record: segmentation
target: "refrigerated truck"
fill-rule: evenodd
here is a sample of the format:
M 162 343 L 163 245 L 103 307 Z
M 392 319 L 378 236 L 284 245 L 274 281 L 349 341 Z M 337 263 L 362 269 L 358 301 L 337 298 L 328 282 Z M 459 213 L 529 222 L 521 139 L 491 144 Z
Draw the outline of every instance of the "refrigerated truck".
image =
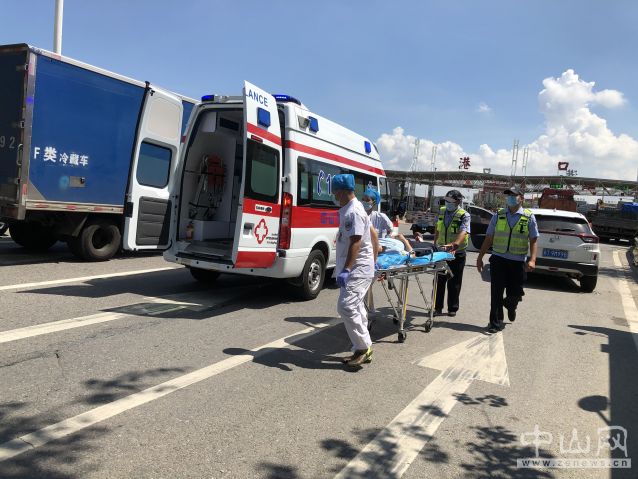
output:
M 8 223 L 12 239 L 24 247 L 37 250 L 47 250 L 58 240 L 66 241 L 74 254 L 86 260 L 95 261 L 110 259 L 120 248 L 133 251 L 167 248 L 169 226 L 166 213 L 170 208 L 168 186 L 186 123 L 196 101 L 160 88 L 148 82 L 137 81 L 84 63 L 24 44 L 0 46 L 0 219 Z

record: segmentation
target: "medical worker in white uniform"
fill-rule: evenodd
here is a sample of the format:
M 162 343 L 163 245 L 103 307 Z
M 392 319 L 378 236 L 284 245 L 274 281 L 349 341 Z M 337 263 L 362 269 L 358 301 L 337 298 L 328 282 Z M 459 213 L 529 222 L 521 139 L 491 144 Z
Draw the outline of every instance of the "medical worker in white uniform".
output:
M 360 201 L 356 198 L 354 192 L 355 184 L 353 174 L 339 174 L 332 178 L 332 191 L 336 203 L 341 207 L 339 211 L 339 227 L 336 246 L 336 264 L 335 273 L 340 290 L 337 309 L 352 343 L 352 355 L 343 359 L 344 363 L 350 366 L 359 366 L 372 360 L 371 339 L 368 330 L 368 322 L 364 299 L 374 277 L 375 255 L 373 249 L 370 220 Z

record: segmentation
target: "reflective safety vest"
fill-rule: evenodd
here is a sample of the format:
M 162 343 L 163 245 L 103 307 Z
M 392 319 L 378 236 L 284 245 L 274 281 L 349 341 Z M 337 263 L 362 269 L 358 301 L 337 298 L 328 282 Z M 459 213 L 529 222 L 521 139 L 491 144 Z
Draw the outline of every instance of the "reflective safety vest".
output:
M 529 220 L 532 214 L 531 210 L 524 208 L 523 213 L 513 228 L 510 228 L 507 218 L 505 207 L 498 210 L 498 216 L 493 241 L 493 251 L 499 253 L 508 253 L 516 255 L 525 255 L 528 253 L 529 239 Z
M 443 245 L 451 243 L 456 240 L 459 233 L 462 222 L 462 217 L 465 215 L 466 211 L 461 208 L 457 208 L 451 221 L 447 228 L 445 226 L 445 218 L 446 208 L 441 206 L 436 229 L 438 233 L 437 241 L 437 245 Z M 463 242 L 461 243 L 456 251 L 462 251 L 466 249 L 469 243 L 469 234 L 466 234 Z

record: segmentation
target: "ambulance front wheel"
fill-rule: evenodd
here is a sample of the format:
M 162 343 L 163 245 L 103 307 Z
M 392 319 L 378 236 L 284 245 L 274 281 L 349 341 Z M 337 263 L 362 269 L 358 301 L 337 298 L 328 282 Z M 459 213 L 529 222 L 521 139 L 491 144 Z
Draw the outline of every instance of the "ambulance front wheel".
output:
M 220 274 L 219 272 L 197 268 L 190 267 L 189 269 L 191 274 L 193 278 L 202 283 L 207 284 L 212 284 L 219 278 Z
M 302 300 L 311 300 L 316 298 L 322 289 L 325 277 L 326 267 L 326 260 L 322 252 L 318 250 L 313 250 L 310 254 L 305 264 L 301 277 L 301 283 L 298 287 L 298 293 Z

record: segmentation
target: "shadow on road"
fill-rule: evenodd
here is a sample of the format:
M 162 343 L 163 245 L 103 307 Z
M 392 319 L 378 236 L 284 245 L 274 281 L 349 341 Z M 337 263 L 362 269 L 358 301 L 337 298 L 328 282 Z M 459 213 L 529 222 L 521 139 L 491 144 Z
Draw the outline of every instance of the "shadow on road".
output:
M 638 353 L 636 349 L 638 342 L 637 335 L 629 331 L 609 328 L 575 325 L 570 325 L 576 335 L 591 334 L 599 335 L 608 339 L 608 344 L 601 346 L 601 354 L 609 354 L 609 371 L 610 381 L 609 397 L 595 395 L 584 397 L 578 402 L 578 406 L 582 409 L 597 415 L 610 427 L 619 426 L 626 429 L 627 445 L 627 453 L 619 448 L 614 449 L 610 448 L 610 458 L 617 459 L 631 458 L 633 463 L 638 460 L 638 410 L 635 403 L 638 398 Z M 636 478 L 636 465 L 632 469 L 612 469 L 610 478 L 615 479 Z M 626 320 L 624 326 L 628 328 Z
M 99 405 L 109 403 L 117 399 L 145 389 L 156 384 L 159 378 L 167 379 L 188 370 L 184 368 L 158 368 L 141 371 L 132 371 L 111 379 L 94 378 L 83 382 L 88 391 L 85 395 L 55 409 L 36 413 L 29 402 L 9 402 L 0 404 L 0 445 L 16 438 L 36 431 L 66 419 L 62 416 L 65 406 L 83 404 L 89 409 Z M 110 429 L 99 423 L 67 436 L 50 442 L 37 448 L 0 463 L 0 478 L 5 479 L 31 478 L 64 479 L 78 479 L 93 471 L 97 471 L 97 466 L 85 459 L 95 447 L 92 443 L 104 435 L 110 433 Z M 77 470 L 77 464 L 82 461 L 82 468 Z M 46 431 L 39 436 L 46 438 Z

